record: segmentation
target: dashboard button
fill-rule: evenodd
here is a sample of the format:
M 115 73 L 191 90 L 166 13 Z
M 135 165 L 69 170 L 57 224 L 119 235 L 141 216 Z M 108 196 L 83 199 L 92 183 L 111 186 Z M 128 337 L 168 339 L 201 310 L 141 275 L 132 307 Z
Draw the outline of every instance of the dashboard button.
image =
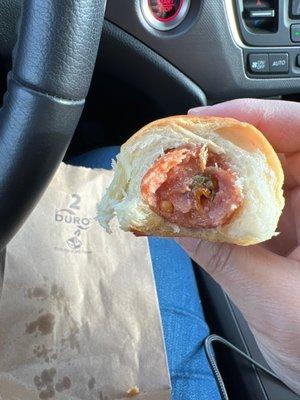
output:
M 291 40 L 294 42 L 300 42 L 300 24 L 295 24 L 291 25 Z
M 291 18 L 300 18 L 300 0 L 289 0 L 291 1 L 290 10 L 290 14 Z
M 296 66 L 299 67 L 300 67 L 300 54 L 298 54 L 296 58 Z
M 157 20 L 166 22 L 175 19 L 178 14 L 179 13 L 182 6 L 183 2 L 182 0 L 149 0 L 148 3 L 150 11 Z
M 140 5 L 142 12 L 144 18 L 145 18 L 149 25 L 158 30 L 165 31 L 172 29 L 179 25 L 186 17 L 190 7 L 191 0 L 140 0 Z
M 264 73 L 268 73 L 270 71 L 269 66 L 269 61 L 268 54 L 257 54 L 251 53 L 253 54 L 249 54 L 249 66 L 250 72 L 258 74 Z
M 273 9 L 268 9 L 264 10 L 251 10 L 250 13 L 250 18 L 254 19 L 261 18 L 274 18 L 275 16 L 275 10 Z
M 269 54 L 269 60 L 270 72 L 277 73 L 288 73 L 289 71 L 289 57 L 287 53 L 275 53 L 273 54 Z
M 242 8 L 242 17 L 246 26 L 249 28 L 252 33 L 258 33 L 256 34 L 271 32 L 276 32 L 278 27 L 278 0 L 238 0 Z

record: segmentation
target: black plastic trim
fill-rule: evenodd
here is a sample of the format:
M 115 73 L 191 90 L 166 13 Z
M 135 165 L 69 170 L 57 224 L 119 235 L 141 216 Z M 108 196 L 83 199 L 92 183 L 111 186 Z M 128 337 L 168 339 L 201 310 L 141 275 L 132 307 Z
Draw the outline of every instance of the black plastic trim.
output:
M 247 76 L 252 79 L 286 79 L 291 78 L 300 79 L 300 68 L 297 64 L 297 56 L 300 55 L 300 48 L 288 48 L 280 50 L 269 47 L 266 48 L 252 49 L 244 50 L 244 63 Z M 265 74 L 254 74 L 249 71 L 248 58 L 251 53 L 260 54 L 260 53 L 264 54 L 266 53 L 269 54 L 278 54 L 287 53 L 289 56 L 289 73 L 279 73 L 275 74 L 270 72 Z
M 104 21 L 101 43 L 101 51 L 103 55 L 98 66 L 141 90 L 156 102 L 162 110 L 165 110 L 166 114 L 170 113 L 175 114 L 185 114 L 189 108 L 206 104 L 206 96 L 202 89 L 170 63 L 138 40 L 115 25 L 108 21 Z

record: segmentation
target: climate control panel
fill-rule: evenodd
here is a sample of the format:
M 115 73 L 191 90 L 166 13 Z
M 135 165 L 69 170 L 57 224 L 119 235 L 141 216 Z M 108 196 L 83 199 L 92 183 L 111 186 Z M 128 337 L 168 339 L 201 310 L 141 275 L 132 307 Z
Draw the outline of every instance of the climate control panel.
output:
M 236 4 L 236 15 L 238 22 L 241 37 L 244 43 L 244 62 L 248 76 L 254 78 L 266 78 L 299 77 L 300 73 L 300 0 L 235 0 Z

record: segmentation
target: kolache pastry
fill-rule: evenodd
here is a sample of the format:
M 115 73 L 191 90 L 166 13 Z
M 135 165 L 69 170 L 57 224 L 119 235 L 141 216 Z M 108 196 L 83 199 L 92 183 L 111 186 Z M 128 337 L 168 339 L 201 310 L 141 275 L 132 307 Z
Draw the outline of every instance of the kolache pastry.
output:
M 186 237 L 202 238 L 207 240 L 232 243 L 240 245 L 252 245 L 269 239 L 276 234 L 276 229 L 284 204 L 283 189 L 283 171 L 277 155 L 263 134 L 252 125 L 228 118 L 186 116 L 175 116 L 155 121 L 147 125 L 136 133 L 122 146 L 116 162 L 113 162 L 114 177 L 99 205 L 98 218 L 101 225 L 110 233 L 110 220 L 116 215 L 120 226 L 125 231 L 130 231 L 139 236 Z

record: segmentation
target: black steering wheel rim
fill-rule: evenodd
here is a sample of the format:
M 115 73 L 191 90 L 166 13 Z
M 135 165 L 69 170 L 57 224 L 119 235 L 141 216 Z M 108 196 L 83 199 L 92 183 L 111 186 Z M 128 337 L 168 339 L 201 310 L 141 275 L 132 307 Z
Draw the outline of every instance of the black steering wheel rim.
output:
M 1 222 L 0 239 L 0 248 L 3 249 L 25 220 L 38 201 L 61 161 L 65 153 L 79 120 L 90 84 L 99 46 L 105 7 L 105 0 L 23 0 L 17 40 L 13 54 L 13 66 L 7 80 L 7 89 L 0 115 L 0 218 Z

